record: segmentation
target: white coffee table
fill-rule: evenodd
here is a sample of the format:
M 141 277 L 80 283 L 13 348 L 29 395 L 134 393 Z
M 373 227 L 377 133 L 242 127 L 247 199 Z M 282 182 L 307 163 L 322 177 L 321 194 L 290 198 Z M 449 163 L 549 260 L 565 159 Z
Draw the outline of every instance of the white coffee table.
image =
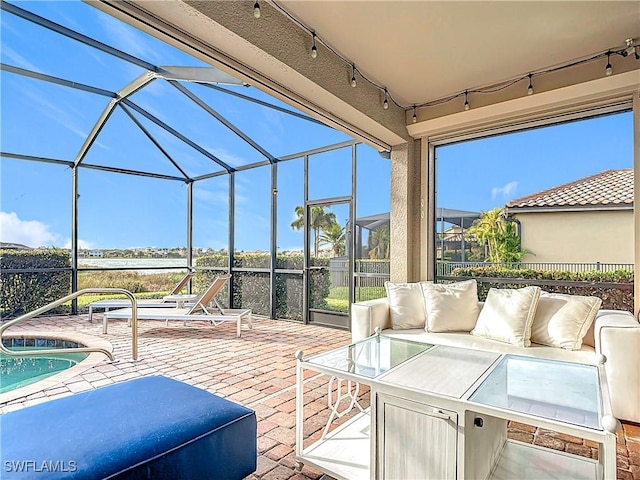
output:
M 375 336 L 366 340 L 307 359 L 297 352 L 296 461 L 311 465 L 334 478 L 347 480 L 362 479 L 432 478 L 445 479 L 479 478 L 502 479 L 616 479 L 616 430 L 620 423 L 612 416 L 604 365 L 585 365 L 445 346 L 408 343 L 404 345 L 397 339 Z M 355 408 L 357 412 L 350 420 L 332 431 L 327 426 L 319 439 L 305 448 L 304 421 L 305 370 L 311 370 L 328 375 L 329 422 Z M 599 446 L 599 460 L 507 439 L 507 425 L 510 420 L 593 441 Z M 359 384 L 371 386 L 371 408 L 363 409 L 357 402 Z

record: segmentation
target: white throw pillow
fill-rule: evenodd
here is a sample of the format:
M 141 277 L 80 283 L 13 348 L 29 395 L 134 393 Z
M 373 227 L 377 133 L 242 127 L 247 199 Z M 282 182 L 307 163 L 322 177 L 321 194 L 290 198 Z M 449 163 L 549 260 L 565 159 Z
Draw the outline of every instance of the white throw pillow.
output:
M 426 331 L 431 332 L 469 332 L 475 327 L 480 311 L 477 294 L 477 283 L 475 279 L 447 284 L 422 282 L 426 315 Z
M 502 289 L 490 288 L 486 300 L 478 318 L 476 325 L 471 334 L 523 347 L 530 346 L 531 328 L 540 295 L 541 289 L 535 286 L 530 286 L 519 289 Z
M 422 290 L 419 283 L 399 283 L 385 282 L 392 324 L 392 329 L 401 329 L 424 328 L 426 320 Z
M 602 303 L 601 299 L 596 297 L 561 294 L 542 292 L 538 304 L 531 331 L 531 342 L 572 350 L 579 350 L 582 345 L 582 341 L 590 327 Z

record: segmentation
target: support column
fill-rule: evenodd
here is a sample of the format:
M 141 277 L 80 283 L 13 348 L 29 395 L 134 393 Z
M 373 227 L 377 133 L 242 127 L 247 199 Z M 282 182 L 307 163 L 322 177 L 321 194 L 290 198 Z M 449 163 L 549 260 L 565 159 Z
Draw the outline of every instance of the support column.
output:
M 636 91 L 633 96 L 633 143 L 634 157 L 633 161 L 634 173 L 634 305 L 633 310 L 636 317 L 640 311 L 640 92 Z
M 390 253 L 391 263 L 391 281 L 398 282 L 416 281 L 420 279 L 420 219 L 421 215 L 420 196 L 421 177 L 420 156 L 420 141 L 410 141 L 409 143 L 393 147 L 391 155 L 391 249 Z

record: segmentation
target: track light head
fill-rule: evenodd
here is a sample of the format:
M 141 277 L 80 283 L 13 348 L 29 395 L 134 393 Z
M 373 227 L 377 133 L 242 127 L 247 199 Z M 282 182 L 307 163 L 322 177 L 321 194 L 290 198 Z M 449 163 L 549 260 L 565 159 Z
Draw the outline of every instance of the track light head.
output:
M 632 38 L 628 38 L 625 40 L 626 44 L 626 49 L 621 52 L 623 53 L 621 53 L 623 57 L 626 57 L 633 54 L 637 55 L 637 50 L 636 52 L 637 47 L 633 45 L 634 42 Z
M 316 59 L 318 54 L 316 44 L 316 36 L 315 32 L 312 32 L 312 42 L 311 53 L 311 57 L 315 59 L 315 57 Z

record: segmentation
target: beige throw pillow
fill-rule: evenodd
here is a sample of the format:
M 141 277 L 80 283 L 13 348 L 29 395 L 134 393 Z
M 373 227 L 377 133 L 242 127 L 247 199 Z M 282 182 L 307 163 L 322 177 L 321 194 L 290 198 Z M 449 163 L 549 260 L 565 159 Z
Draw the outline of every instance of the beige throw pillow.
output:
M 501 289 L 491 288 L 478 318 L 476 325 L 471 334 L 523 347 L 530 346 L 531 329 L 541 291 L 540 287 L 530 286 L 519 289 Z
M 426 330 L 430 332 L 450 332 L 459 331 L 470 332 L 476 324 L 480 310 L 478 303 L 476 279 L 447 284 L 433 283 L 422 283 L 427 321 Z
M 424 328 L 425 324 L 425 311 L 422 290 L 419 283 L 399 283 L 385 282 L 392 324 L 392 329 L 401 329 Z
M 570 295 L 542 292 L 532 326 L 531 337 L 531 342 L 572 350 L 579 350 L 582 345 L 582 341 L 590 327 L 603 301 L 597 297 Z

